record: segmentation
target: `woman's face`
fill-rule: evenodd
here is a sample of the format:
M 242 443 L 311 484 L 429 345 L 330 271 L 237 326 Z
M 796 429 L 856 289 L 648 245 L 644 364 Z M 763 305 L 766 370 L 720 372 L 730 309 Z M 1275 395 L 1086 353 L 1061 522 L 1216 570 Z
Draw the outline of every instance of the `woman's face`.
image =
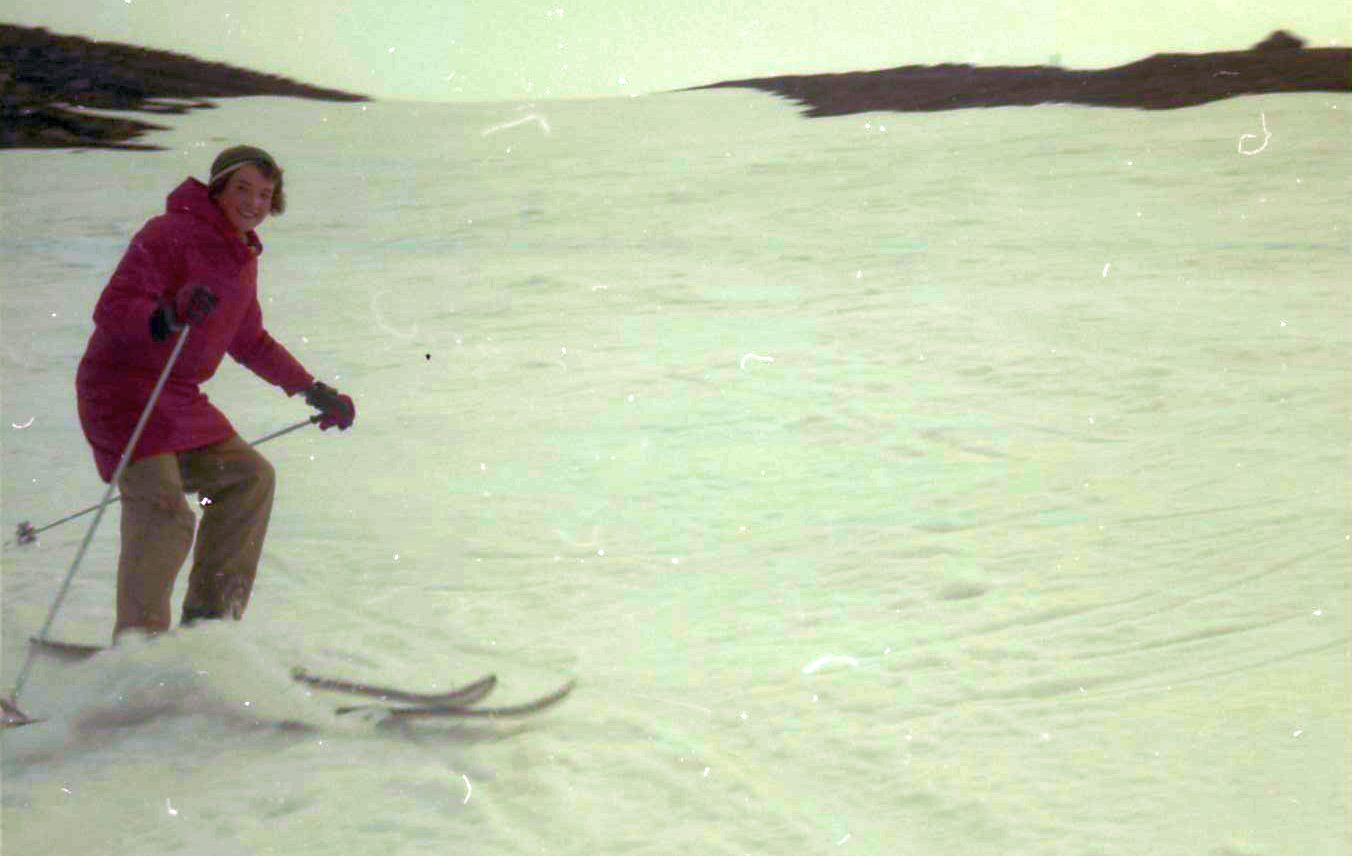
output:
M 270 214 L 275 183 L 265 177 L 254 164 L 246 164 L 231 174 L 225 188 L 216 199 L 218 204 L 235 230 L 243 235 L 259 226 Z

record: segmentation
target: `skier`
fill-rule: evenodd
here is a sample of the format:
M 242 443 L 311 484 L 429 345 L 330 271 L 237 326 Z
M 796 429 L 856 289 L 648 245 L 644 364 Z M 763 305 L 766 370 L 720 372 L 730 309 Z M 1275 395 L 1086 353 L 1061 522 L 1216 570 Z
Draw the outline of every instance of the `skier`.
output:
M 178 337 L 190 334 L 118 483 L 123 502 L 114 640 L 130 629 L 154 635 L 170 628 L 173 583 L 197 536 L 180 622 L 241 616 L 248 603 L 273 503 L 275 473 L 270 463 L 238 436 L 228 420 L 198 388 L 213 375 L 226 353 L 255 374 L 320 411 L 320 428 L 348 429 L 356 418 L 353 399 L 318 381 L 265 330 L 257 294 L 257 258 L 263 249 L 255 230 L 271 214 L 284 212 L 283 172 L 267 152 L 249 145 L 226 148 L 212 163 L 208 184 L 189 177 L 168 196 L 166 212 L 152 219 L 136 234 L 94 308 L 95 328 L 78 369 L 76 384 L 80 421 L 103 481 L 109 482 Z M 203 510 L 200 526 L 183 494 L 196 493 Z

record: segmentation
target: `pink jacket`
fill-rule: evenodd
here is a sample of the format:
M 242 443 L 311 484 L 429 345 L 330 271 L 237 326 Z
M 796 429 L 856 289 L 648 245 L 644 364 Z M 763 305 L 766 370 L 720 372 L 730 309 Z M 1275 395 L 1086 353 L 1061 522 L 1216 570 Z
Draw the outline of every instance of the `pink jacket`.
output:
M 151 340 L 149 318 L 162 301 L 172 302 L 180 287 L 207 284 L 219 301 L 205 322 L 193 328 L 131 459 L 187 450 L 225 441 L 236 431 L 198 386 L 212 377 L 226 354 L 290 395 L 305 390 L 314 380 L 301 364 L 265 331 L 257 295 L 257 256 L 263 249 L 254 231 L 242 242 L 200 181 L 189 178 L 169 195 L 165 214 L 153 218 L 137 233 L 97 303 L 93 317 L 96 326 L 79 367 L 76 384 L 80 421 L 104 481 L 110 481 L 121 455 L 180 334 L 172 334 L 164 343 Z

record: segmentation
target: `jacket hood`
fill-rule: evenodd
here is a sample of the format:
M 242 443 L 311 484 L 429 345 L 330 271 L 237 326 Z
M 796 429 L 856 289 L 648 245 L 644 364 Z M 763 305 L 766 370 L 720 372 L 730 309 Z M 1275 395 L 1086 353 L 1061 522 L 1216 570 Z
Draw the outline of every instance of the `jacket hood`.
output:
M 195 178 L 189 177 L 168 195 L 166 206 L 166 214 L 186 214 L 206 223 L 220 233 L 233 239 L 237 234 L 222 210 L 211 200 L 207 186 Z M 245 236 L 245 241 L 255 256 L 262 254 L 263 246 L 255 231 L 251 229 Z

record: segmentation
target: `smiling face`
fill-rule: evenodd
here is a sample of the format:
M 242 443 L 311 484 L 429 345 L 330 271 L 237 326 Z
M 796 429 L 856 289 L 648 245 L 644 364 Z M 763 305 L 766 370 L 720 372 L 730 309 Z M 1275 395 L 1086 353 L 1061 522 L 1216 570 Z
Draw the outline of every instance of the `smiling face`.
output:
M 254 164 L 250 163 L 239 168 L 229 175 L 225 187 L 215 198 L 217 203 L 235 230 L 242 235 L 258 227 L 272 211 L 275 182 L 264 175 Z

